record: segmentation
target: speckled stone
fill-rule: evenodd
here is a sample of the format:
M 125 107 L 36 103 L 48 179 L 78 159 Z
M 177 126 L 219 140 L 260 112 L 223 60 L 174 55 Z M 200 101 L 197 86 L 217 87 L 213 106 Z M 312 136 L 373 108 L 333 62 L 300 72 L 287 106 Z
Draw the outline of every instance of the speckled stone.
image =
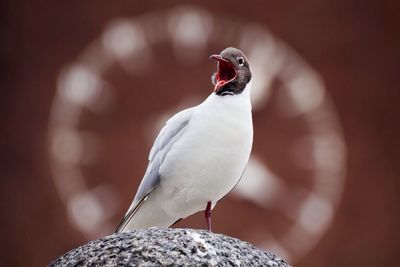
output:
M 51 266 L 270 266 L 279 267 L 289 266 L 284 260 L 270 253 L 255 247 L 249 243 L 230 237 L 220 234 L 211 233 L 205 230 L 162 228 L 151 228 L 143 230 L 135 230 L 130 232 L 114 234 L 88 243 L 72 250 L 68 252 L 48 265 Z

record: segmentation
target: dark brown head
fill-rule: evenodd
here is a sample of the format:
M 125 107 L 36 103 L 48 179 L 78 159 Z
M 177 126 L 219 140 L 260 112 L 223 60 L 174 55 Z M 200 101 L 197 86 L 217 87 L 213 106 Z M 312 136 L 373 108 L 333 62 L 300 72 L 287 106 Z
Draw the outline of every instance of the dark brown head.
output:
M 251 73 L 248 61 L 246 57 L 243 52 L 238 49 L 232 47 L 228 47 L 219 54 L 221 55 L 213 55 L 209 57 L 218 60 L 217 72 L 213 74 L 212 79 L 213 84 L 215 85 L 214 92 L 218 95 L 224 96 L 225 95 L 231 95 L 240 94 L 245 88 L 248 83 L 251 79 Z

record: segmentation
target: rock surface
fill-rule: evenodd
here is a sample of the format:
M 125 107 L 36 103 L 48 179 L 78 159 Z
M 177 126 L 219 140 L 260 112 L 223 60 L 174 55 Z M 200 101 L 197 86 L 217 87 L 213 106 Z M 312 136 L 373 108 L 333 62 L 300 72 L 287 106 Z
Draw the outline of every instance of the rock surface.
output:
M 135 230 L 130 232 L 114 234 L 88 243 L 70 251 L 53 262 L 48 266 L 272 266 L 276 267 L 281 266 L 289 266 L 284 260 L 268 252 L 262 250 L 246 242 L 219 234 L 211 233 L 205 230 L 162 228 L 152 228 L 144 230 Z

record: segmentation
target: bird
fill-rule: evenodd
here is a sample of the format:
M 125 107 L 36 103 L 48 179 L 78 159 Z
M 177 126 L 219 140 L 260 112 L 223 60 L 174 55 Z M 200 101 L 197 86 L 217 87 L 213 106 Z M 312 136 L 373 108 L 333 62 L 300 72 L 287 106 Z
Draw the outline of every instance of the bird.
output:
M 217 70 L 211 77 L 214 88 L 211 94 L 199 105 L 180 111 L 169 119 L 159 133 L 149 153 L 147 168 L 130 207 L 115 232 L 124 232 L 135 229 L 144 229 L 152 227 L 169 227 L 181 220 L 199 211 L 203 211 L 208 231 L 212 232 L 211 221 L 211 212 L 215 205 L 220 200 L 234 188 L 241 178 L 247 165 L 252 148 L 253 140 L 253 126 L 250 96 L 252 75 L 247 57 L 241 50 L 233 47 L 228 47 L 219 54 L 214 54 L 209 57 L 217 61 Z

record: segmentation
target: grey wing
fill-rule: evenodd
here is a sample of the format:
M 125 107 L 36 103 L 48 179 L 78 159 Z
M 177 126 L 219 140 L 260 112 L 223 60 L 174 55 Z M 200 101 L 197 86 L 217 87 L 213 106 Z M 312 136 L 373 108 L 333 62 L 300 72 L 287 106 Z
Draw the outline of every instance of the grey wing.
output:
M 190 120 L 192 114 L 193 108 L 190 108 L 182 111 L 176 114 L 166 122 L 166 124 L 162 129 L 156 139 L 149 153 L 149 163 L 144 176 L 140 184 L 134 199 L 123 220 L 117 230 L 118 232 L 125 227 L 125 226 L 133 216 L 146 198 L 160 183 L 159 169 L 163 162 L 166 155 L 172 146 L 183 133 Z

